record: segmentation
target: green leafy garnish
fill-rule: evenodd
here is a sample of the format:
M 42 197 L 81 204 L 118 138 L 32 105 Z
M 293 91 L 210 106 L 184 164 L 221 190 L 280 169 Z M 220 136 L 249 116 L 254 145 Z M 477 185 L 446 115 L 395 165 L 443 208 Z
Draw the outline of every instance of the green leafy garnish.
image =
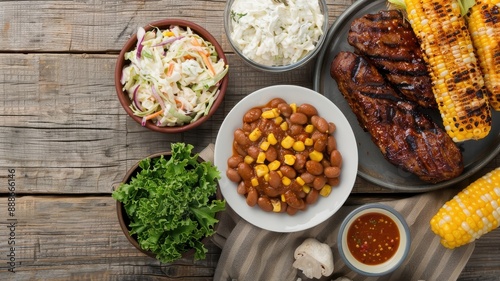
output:
M 232 20 L 238 23 L 239 23 L 239 21 L 242 17 L 247 15 L 247 13 L 237 13 L 232 10 L 230 12 L 230 16 Z
M 216 213 L 225 209 L 225 200 L 215 200 L 215 195 L 217 188 L 217 181 L 220 177 L 220 173 L 215 166 L 209 162 L 197 162 L 198 154 L 192 155 L 193 145 L 181 143 L 175 143 L 171 145 L 172 155 L 168 160 L 163 157 L 152 159 L 146 158 L 139 162 L 140 171 L 131 179 L 129 183 L 121 184 L 117 190 L 112 193 L 113 198 L 123 203 L 126 212 L 130 220 L 130 235 L 136 235 L 140 248 L 153 252 L 159 261 L 167 263 L 181 258 L 182 254 L 191 249 L 195 249 L 195 259 L 199 260 L 205 258 L 207 250 L 200 240 L 215 233 L 214 226 L 218 221 L 215 217 Z

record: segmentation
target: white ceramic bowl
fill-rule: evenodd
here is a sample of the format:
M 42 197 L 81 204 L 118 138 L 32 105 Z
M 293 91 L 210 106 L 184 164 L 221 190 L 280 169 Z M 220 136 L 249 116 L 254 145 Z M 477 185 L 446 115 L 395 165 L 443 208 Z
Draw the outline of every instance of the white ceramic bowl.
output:
M 244 54 L 239 44 L 233 40 L 231 35 L 233 32 L 235 24 L 235 18 L 237 21 L 239 17 L 245 16 L 245 13 L 238 13 L 233 11 L 232 7 L 235 1 L 247 1 L 245 0 L 228 0 L 225 7 L 224 16 L 224 24 L 226 35 L 230 44 L 238 56 L 239 56 L 249 65 L 261 71 L 274 72 L 284 72 L 303 66 L 314 58 L 319 52 L 325 40 L 328 30 L 328 12 L 327 5 L 325 0 L 313 0 L 318 2 L 320 10 L 323 16 L 322 34 L 315 43 L 315 47 L 304 56 L 294 63 L 288 64 L 275 64 L 271 65 L 270 63 L 255 60 Z M 267 0 L 278 9 L 289 9 L 291 5 L 286 7 L 281 4 L 273 3 L 272 0 Z M 282 20 L 274 20 L 272 25 L 285 22 L 287 19 Z M 271 8 L 263 9 L 262 13 L 270 12 Z M 268 14 L 268 18 L 272 18 L 276 16 Z M 258 4 L 252 8 L 257 10 Z M 259 25 L 251 24 L 254 28 Z M 267 29 L 262 31 L 262 33 L 268 31 Z M 294 32 L 299 34 L 299 31 Z M 250 32 L 248 29 L 246 32 Z
M 346 217 L 340 227 L 337 240 L 339 252 L 341 257 L 348 267 L 360 274 L 368 276 L 380 276 L 385 275 L 397 269 L 405 260 L 409 252 L 411 244 L 411 237 L 409 228 L 405 220 L 400 213 L 392 208 L 382 204 L 374 203 L 364 205 L 354 210 Z M 357 260 L 352 254 L 348 248 L 347 242 L 348 236 L 348 230 L 355 220 L 361 216 L 370 213 L 379 213 L 387 216 L 395 222 L 399 231 L 400 242 L 397 250 L 391 258 L 381 264 L 375 265 L 367 265 Z
M 226 201 L 236 213 L 251 224 L 266 230 L 278 232 L 295 232 L 310 228 L 328 219 L 342 206 L 350 194 L 356 178 L 358 159 L 358 155 L 356 143 L 352 129 L 341 111 L 329 100 L 319 93 L 303 87 L 288 85 L 277 85 L 258 90 L 248 95 L 235 105 L 223 121 L 216 139 L 215 148 L 214 163 L 222 173 L 219 182 L 222 194 Z M 233 147 L 234 131 L 242 126 L 243 115 L 251 108 L 266 105 L 272 98 L 283 98 L 286 102 L 299 104 L 308 103 L 316 107 L 320 116 L 335 123 L 337 128 L 334 135 L 337 141 L 337 147 L 342 156 L 342 166 L 339 185 L 333 188 L 328 197 L 320 197 L 316 203 L 308 206 L 307 210 L 298 212 L 293 216 L 283 213 L 265 212 L 257 206 L 252 207 L 248 206 L 244 196 L 237 193 L 237 184 L 229 180 L 226 175 L 227 161 L 233 154 Z

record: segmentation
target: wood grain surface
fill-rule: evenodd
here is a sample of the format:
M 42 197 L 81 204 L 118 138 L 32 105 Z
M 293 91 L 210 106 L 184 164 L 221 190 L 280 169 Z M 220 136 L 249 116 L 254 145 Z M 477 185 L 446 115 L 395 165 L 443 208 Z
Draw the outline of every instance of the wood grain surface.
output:
M 212 280 L 221 249 L 210 243 L 207 259 L 202 261 L 181 260 L 172 264 L 163 264 L 140 253 L 127 241 L 118 224 L 114 200 L 110 196 L 113 189 L 117 187 L 128 169 L 139 160 L 153 153 L 169 150 L 170 143 L 182 141 L 193 144 L 197 153 L 216 140 L 217 132 L 224 118 L 234 105 L 249 93 L 263 87 L 279 84 L 292 84 L 312 88 L 314 61 L 301 68 L 285 73 L 265 73 L 252 69 L 233 53 L 225 35 L 222 17 L 226 1 L 191 0 L 179 1 L 139 1 L 91 0 L 53 1 L 0 1 L 0 150 L 0 280 Z M 152 132 L 142 127 L 127 116 L 117 99 L 114 84 L 114 68 L 117 56 L 125 41 L 136 32 L 137 28 L 150 22 L 169 17 L 182 18 L 198 23 L 210 31 L 223 47 L 230 65 L 228 90 L 221 106 L 208 122 L 189 132 L 169 135 Z M 477 241 L 475 250 L 459 280 L 497 280 L 500 275 L 500 230 L 496 230 Z M 349 202 L 366 202 L 395 199 L 410 195 L 386 189 L 358 178 Z M 15 219 L 16 273 L 8 272 L 9 236 L 10 219 Z M 328 0 L 329 25 L 354 1 L 349 0 Z M 15 169 L 16 186 L 15 217 L 9 217 L 8 211 L 11 195 L 8 190 L 9 169 Z M 461 183 L 463 186 L 500 164 L 499 156 L 469 179 Z

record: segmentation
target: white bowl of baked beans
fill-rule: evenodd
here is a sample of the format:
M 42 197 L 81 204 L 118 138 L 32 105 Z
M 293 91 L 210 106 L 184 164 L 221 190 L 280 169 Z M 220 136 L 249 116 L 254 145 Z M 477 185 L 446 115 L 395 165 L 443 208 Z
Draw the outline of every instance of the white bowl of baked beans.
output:
M 358 153 L 354 134 L 347 119 L 334 103 L 319 93 L 304 87 L 289 85 L 277 85 L 258 90 L 248 95 L 233 107 L 223 122 L 216 139 L 214 163 L 221 172 L 220 189 L 226 201 L 234 211 L 251 224 L 266 230 L 278 232 L 296 232 L 316 226 L 331 217 L 345 202 L 352 190 L 357 175 Z

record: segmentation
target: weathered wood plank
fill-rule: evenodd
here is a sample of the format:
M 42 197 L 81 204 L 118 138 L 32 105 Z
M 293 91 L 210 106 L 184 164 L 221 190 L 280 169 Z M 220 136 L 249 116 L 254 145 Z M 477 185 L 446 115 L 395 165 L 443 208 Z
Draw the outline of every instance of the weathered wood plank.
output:
M 0 35 L 3 39 L 0 43 L 0 50 L 31 52 L 106 52 L 119 50 L 130 36 L 134 34 L 138 27 L 157 20 L 168 18 L 180 18 L 192 21 L 206 28 L 222 44 L 225 51 L 232 52 L 225 36 L 223 21 L 223 13 L 226 1 L 217 0 L 211 1 L 174 1 L 170 0 L 156 1 L 128 1 L 106 0 L 84 1 L 53 1 L 0 1 Z M 328 0 L 330 23 L 354 1 L 350 0 Z
M 211 280 L 215 270 L 221 250 L 211 243 L 208 248 L 209 252 L 206 260 L 198 261 L 184 259 L 172 264 L 163 264 L 140 253 L 127 241 L 121 230 L 116 218 L 115 201 L 109 196 L 96 197 L 38 196 L 24 196 L 16 198 L 15 225 L 14 234 L 2 236 L 0 243 L 0 262 L 0 279 L 5 280 L 174 280 L 185 278 L 192 280 Z M 487 234 L 477 241 L 475 250 L 459 280 L 477 280 L 479 271 L 482 280 L 496 280 L 499 273 L 500 256 L 491 254 L 500 252 L 500 228 Z M 15 273 L 9 273 L 10 246 L 15 246 Z M 10 221 L 2 215 L 0 229 L 8 229 Z M 3 196 L 0 200 L 0 210 L 7 210 L 7 199 Z M 13 236 L 15 245 L 8 245 L 9 238 Z

